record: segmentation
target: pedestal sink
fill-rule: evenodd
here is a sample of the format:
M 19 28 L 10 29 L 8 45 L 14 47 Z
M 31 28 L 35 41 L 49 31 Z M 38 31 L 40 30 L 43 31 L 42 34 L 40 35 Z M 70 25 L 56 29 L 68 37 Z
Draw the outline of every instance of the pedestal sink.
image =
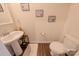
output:
M 6 44 L 10 44 L 12 47 L 16 55 L 19 55 L 23 52 L 18 42 L 18 41 L 22 36 L 24 33 L 23 31 L 14 31 L 10 33 L 9 34 L 2 37 L 1 36 L 1 40 L 6 46 Z

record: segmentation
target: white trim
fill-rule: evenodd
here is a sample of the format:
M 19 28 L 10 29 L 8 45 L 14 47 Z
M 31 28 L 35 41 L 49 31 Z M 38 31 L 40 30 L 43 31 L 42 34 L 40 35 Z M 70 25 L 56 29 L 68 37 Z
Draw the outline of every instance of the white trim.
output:
M 28 41 L 33 44 L 36 43 L 51 43 L 53 41 Z
M 1 23 L 0 26 L 5 25 L 13 24 L 13 22 L 9 22 L 5 23 Z

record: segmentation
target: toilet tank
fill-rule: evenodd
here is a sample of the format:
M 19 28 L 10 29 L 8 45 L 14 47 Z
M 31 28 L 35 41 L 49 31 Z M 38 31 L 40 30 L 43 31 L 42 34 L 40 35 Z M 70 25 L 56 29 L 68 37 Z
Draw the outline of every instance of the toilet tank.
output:
M 64 45 L 69 49 L 79 49 L 79 40 L 76 38 L 70 35 L 66 34 L 64 37 Z

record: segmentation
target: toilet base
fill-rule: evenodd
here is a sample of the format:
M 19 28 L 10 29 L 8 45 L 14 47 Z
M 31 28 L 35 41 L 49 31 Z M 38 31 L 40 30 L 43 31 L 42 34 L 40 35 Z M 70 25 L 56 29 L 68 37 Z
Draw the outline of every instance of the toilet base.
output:
M 57 54 L 51 51 L 50 52 L 51 56 L 69 56 L 65 53 L 61 54 Z

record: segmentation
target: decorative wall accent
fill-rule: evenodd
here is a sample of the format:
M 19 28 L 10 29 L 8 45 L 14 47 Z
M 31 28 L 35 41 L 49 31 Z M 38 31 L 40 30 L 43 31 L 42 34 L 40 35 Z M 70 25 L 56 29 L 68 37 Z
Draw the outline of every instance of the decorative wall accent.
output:
M 0 12 L 4 12 L 2 5 L 0 3 Z
M 55 22 L 56 20 L 56 16 L 48 16 L 48 22 Z
M 22 11 L 30 11 L 30 8 L 29 3 L 22 3 L 20 4 L 21 6 Z
M 36 18 L 37 17 L 43 17 L 44 13 L 44 10 L 43 9 L 39 9 L 35 11 Z

